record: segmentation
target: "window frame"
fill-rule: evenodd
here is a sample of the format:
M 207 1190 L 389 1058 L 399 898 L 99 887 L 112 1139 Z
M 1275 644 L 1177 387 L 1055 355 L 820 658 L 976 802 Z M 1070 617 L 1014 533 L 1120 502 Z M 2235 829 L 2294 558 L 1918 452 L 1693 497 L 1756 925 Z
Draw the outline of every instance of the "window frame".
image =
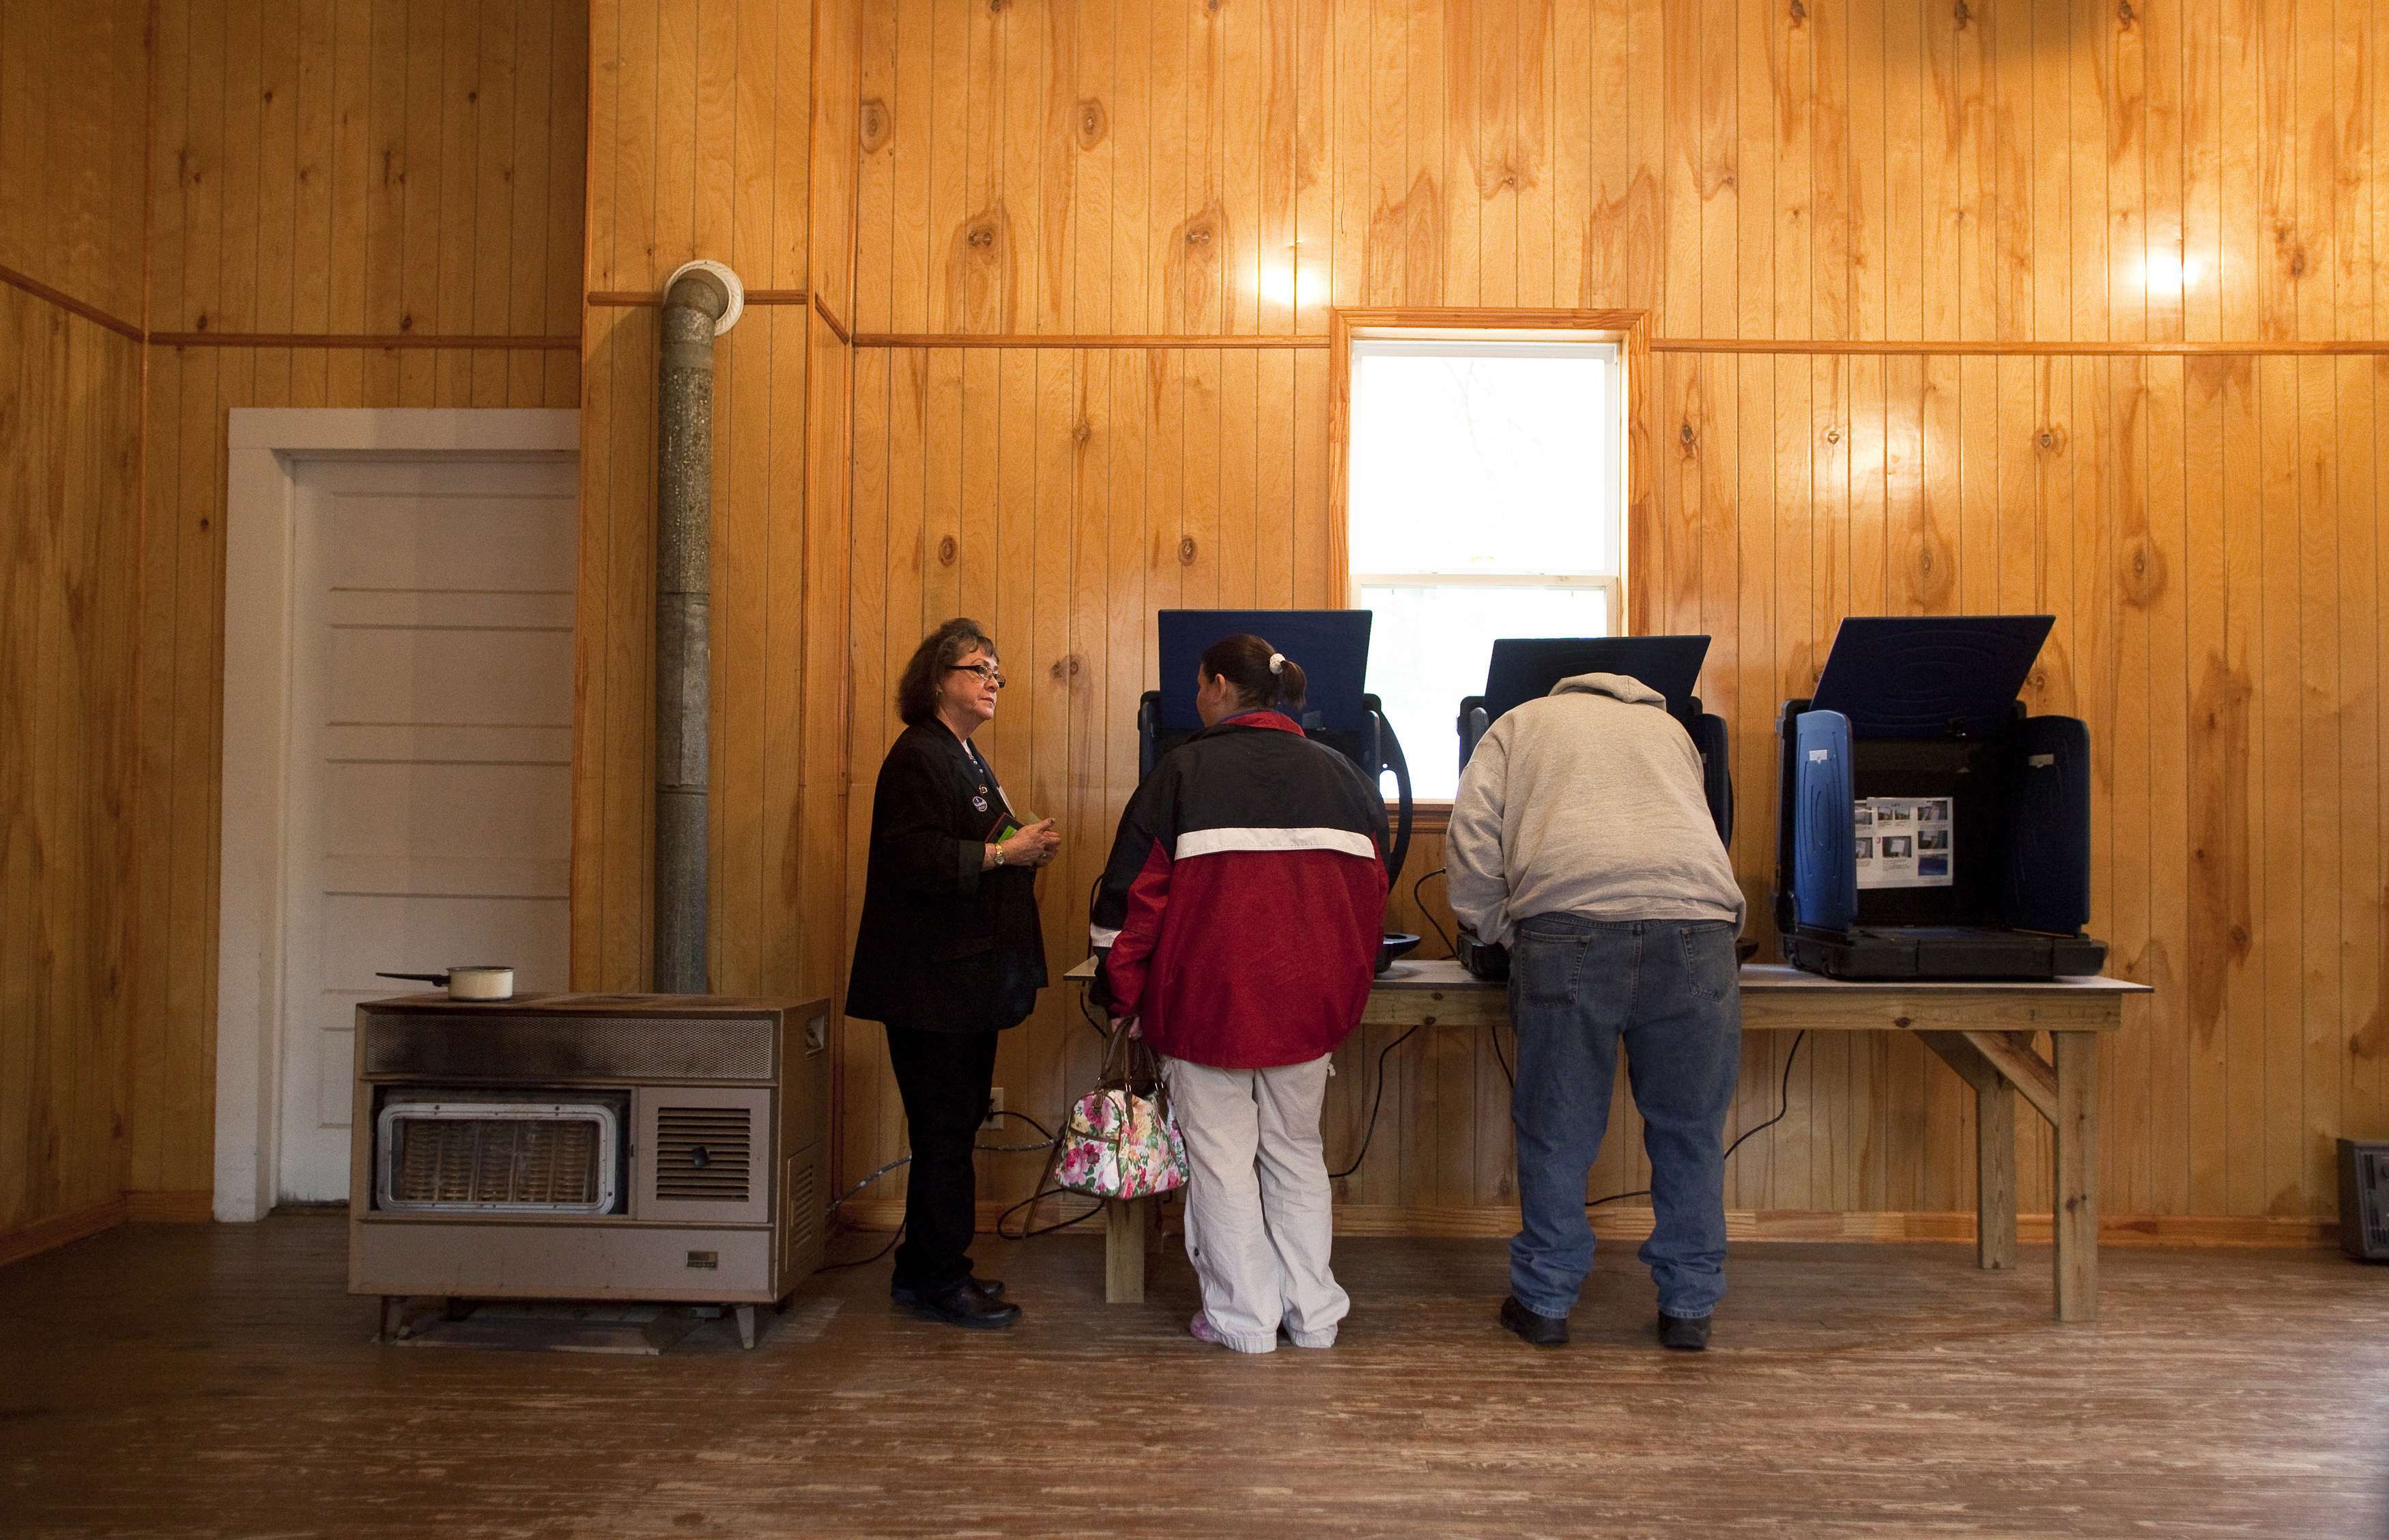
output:
M 1354 608 L 1363 583 L 1430 584 L 1435 585 L 1597 586 L 1606 588 L 1618 635 L 1648 633 L 1651 619 L 1643 586 L 1633 580 L 1636 553 L 1656 534 L 1648 464 L 1652 377 L 1648 311 L 1335 307 L 1329 311 L 1328 563 L 1337 608 Z M 1580 340 L 1616 343 L 1623 381 L 1619 431 L 1624 487 L 1616 574 L 1373 574 L 1351 571 L 1349 509 L 1352 350 L 1355 341 L 1380 339 L 1463 341 Z M 1416 803 L 1421 828 L 1438 829 L 1448 821 L 1450 802 Z

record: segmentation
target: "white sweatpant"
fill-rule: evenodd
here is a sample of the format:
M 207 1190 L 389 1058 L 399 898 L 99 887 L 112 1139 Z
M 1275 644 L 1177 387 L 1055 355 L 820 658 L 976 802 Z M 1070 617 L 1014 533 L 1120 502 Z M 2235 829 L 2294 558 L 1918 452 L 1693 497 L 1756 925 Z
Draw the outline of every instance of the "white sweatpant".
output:
M 1331 1347 L 1350 1303 L 1330 1270 L 1333 1205 L 1319 1123 L 1331 1061 L 1326 1056 L 1306 1063 L 1259 1070 L 1225 1070 L 1167 1058 L 1162 1064 L 1191 1165 L 1184 1238 L 1201 1285 L 1206 1315 L 1230 1346 L 1244 1353 L 1273 1352 L 1281 1323 L 1298 1347 Z

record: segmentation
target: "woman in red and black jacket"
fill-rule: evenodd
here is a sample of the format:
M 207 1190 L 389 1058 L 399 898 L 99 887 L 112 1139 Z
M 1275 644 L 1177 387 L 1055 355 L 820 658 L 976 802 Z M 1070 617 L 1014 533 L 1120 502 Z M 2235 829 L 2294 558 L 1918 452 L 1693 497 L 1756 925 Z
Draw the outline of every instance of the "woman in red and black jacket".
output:
M 1163 758 L 1130 802 L 1093 904 L 1091 939 L 1099 958 L 1095 993 L 1116 1019 L 1131 1018 L 1162 1061 L 1191 1162 L 1185 1236 L 1205 1298 L 1189 1328 L 1199 1339 L 1253 1354 L 1273 1350 L 1281 1326 L 1298 1346 L 1331 1346 L 1349 1301 L 1330 1272 L 1331 1196 L 1318 1123 L 1333 1051 L 1360 1021 L 1372 982 L 1387 889 L 1383 795 L 1346 756 L 1307 739 L 1289 715 L 1306 697 L 1302 669 L 1248 634 L 1218 641 L 1200 659 L 1196 709 L 1206 726 Z

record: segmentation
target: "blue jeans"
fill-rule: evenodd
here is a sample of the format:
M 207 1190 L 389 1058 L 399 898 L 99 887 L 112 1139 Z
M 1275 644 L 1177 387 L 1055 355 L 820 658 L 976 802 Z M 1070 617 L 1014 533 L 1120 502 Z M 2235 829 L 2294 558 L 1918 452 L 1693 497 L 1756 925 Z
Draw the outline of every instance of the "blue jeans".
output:
M 1741 1020 L 1734 929 L 1724 921 L 1599 921 L 1553 913 L 1526 919 L 1514 937 L 1509 1004 L 1517 1040 L 1516 1084 L 1512 1100 L 1523 1226 L 1511 1246 L 1513 1291 L 1523 1305 L 1539 1315 L 1565 1318 L 1591 1266 L 1595 1245 L 1585 1206 L 1588 1176 L 1605 1130 L 1620 1041 L 1625 1044 L 1632 1096 L 1644 1122 L 1656 1229 L 1639 1253 L 1654 1277 L 1660 1309 L 1673 1316 L 1706 1317 L 1724 1293 L 1723 1128 L 1738 1076 Z

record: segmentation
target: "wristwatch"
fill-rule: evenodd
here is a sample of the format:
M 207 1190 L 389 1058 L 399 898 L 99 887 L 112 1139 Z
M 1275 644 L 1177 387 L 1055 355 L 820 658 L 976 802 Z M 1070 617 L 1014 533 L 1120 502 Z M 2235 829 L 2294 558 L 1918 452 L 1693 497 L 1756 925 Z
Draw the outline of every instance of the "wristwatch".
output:
M 1005 866 L 1005 860 L 1003 844 L 999 842 L 994 842 L 990 846 L 993 853 L 993 866 L 1000 867 Z

